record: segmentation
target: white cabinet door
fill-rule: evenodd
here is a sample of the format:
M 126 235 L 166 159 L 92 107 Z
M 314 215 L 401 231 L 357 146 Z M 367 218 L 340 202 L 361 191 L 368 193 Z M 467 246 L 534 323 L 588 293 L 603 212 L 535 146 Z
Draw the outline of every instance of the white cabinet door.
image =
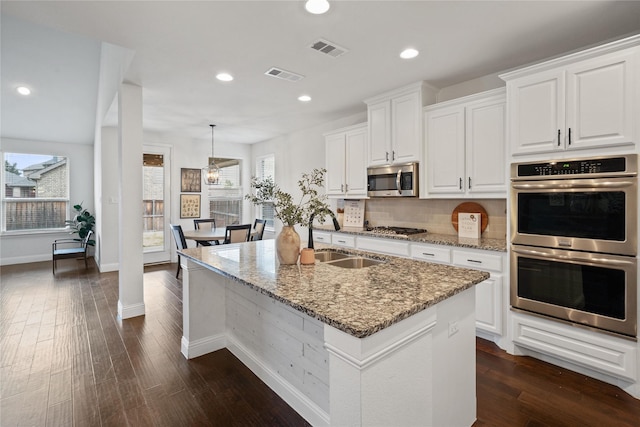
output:
M 346 163 L 345 154 L 345 133 L 338 133 L 338 134 L 326 136 L 325 140 L 326 158 L 326 167 L 327 171 L 326 176 L 326 195 L 340 195 L 344 194 L 345 174 L 345 167 Z
M 496 97 L 488 100 L 472 104 L 466 107 L 466 189 L 469 194 L 477 194 L 481 196 L 486 193 L 496 193 L 503 194 L 506 198 L 507 188 L 507 167 L 505 132 L 506 108 L 504 97 Z
M 502 303 L 502 292 L 503 280 L 502 276 L 492 273 L 490 278 L 480 283 L 475 287 L 476 293 L 476 328 L 493 334 L 502 335 L 503 328 Z
M 566 149 L 587 148 L 634 142 L 633 133 L 633 100 L 636 92 L 634 85 L 634 54 L 629 52 L 620 52 L 595 59 L 582 62 L 567 69 L 567 126 Z
M 427 173 L 427 184 L 428 192 L 432 194 L 444 193 L 453 194 L 464 194 L 465 152 L 465 118 L 463 106 L 456 106 L 426 112 L 425 121 L 427 139 L 426 158 L 427 170 L 422 173 Z
M 369 105 L 368 110 L 369 146 L 369 165 L 383 165 L 390 163 L 391 129 L 391 113 L 390 115 L 391 104 L 389 100 L 385 100 L 378 103 Z
M 421 118 L 422 104 L 420 92 L 414 92 L 391 99 L 391 128 L 392 132 L 391 143 L 391 163 L 402 163 L 419 161 L 421 156 L 422 125 Z
M 367 151 L 367 129 L 365 125 L 360 129 L 350 131 L 346 133 L 346 158 L 345 173 L 346 181 L 345 195 L 349 197 L 362 196 L 367 196 L 367 178 L 366 173 Z
M 562 142 L 564 126 L 564 71 L 560 70 L 553 71 L 534 75 L 515 80 L 508 83 L 508 93 L 510 109 L 510 138 L 513 155 L 527 154 L 552 151 L 564 148 Z

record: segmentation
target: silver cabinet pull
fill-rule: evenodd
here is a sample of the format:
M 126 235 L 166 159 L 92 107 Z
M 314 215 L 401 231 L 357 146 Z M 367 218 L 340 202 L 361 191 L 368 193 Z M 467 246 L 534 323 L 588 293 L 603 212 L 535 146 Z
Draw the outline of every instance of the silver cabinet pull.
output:
M 390 153 L 386 152 L 386 160 L 388 163 L 389 159 L 389 154 Z
M 435 255 L 436 254 L 423 252 L 422 255 L 434 257 Z
M 459 181 L 459 189 L 462 190 L 462 179 L 460 176 Z
M 482 261 L 479 260 L 467 259 L 467 261 L 473 263 L 482 264 Z
M 557 145 L 560 146 L 561 131 L 562 130 L 558 129 L 557 140 Z

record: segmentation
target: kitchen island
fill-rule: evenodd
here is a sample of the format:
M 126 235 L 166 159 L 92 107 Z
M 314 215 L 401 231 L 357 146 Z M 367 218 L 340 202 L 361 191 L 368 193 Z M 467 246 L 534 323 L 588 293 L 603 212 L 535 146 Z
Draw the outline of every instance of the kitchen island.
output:
M 335 250 L 384 261 L 365 268 L 353 269 L 317 262 L 312 265 L 278 265 L 273 240 L 181 250 L 183 269 L 183 325 L 182 354 L 190 359 L 226 347 L 306 419 L 314 425 L 471 425 L 475 419 L 475 295 L 473 286 L 490 277 L 486 272 L 350 250 Z M 317 247 L 318 253 L 329 248 Z

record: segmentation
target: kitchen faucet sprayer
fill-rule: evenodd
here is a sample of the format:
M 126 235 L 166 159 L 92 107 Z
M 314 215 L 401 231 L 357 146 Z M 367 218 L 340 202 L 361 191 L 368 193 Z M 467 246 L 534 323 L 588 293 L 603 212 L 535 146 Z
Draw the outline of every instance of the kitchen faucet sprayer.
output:
M 340 230 L 340 226 L 337 220 L 335 215 L 330 209 L 325 209 L 312 213 L 309 219 L 309 223 L 308 227 L 309 231 L 308 240 L 308 248 L 314 249 L 313 240 L 313 236 L 312 231 L 313 221 L 316 214 L 324 213 L 328 213 L 332 218 L 335 230 L 337 231 Z

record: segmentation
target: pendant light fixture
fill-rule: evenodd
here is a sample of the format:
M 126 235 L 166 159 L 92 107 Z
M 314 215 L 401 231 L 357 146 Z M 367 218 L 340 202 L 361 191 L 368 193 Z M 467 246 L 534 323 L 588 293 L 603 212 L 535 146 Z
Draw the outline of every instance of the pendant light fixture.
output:
M 212 149 L 211 156 L 208 160 L 208 166 L 202 169 L 203 173 L 203 179 L 206 185 L 214 185 L 218 183 L 219 176 L 220 172 L 219 169 L 215 163 L 214 158 L 214 128 L 216 125 L 210 123 L 212 134 Z

